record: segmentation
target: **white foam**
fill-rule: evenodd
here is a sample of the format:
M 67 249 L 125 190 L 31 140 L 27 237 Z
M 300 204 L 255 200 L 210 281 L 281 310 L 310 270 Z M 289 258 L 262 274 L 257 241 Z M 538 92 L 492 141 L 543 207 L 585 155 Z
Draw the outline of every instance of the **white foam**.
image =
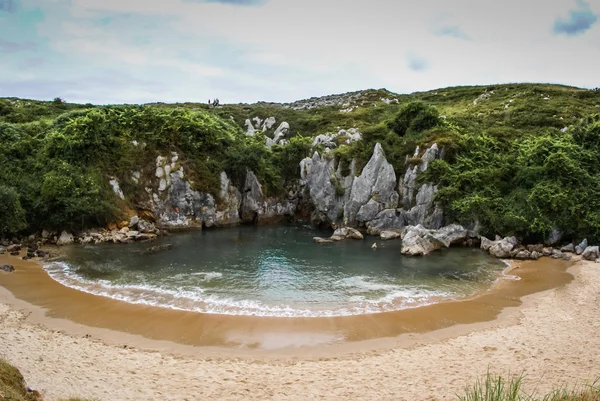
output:
M 213 294 L 207 295 L 202 288 L 195 286 L 192 290 L 179 287 L 168 289 L 145 283 L 135 284 L 117 284 L 104 280 L 93 281 L 84 279 L 78 275 L 67 262 L 54 262 L 43 266 L 53 279 L 68 287 L 81 291 L 130 303 L 211 314 L 283 317 L 327 317 L 369 314 L 419 307 L 452 297 L 451 293 L 420 288 L 373 282 L 364 276 L 356 276 L 338 281 L 337 284 L 342 287 L 356 289 L 355 293 L 364 293 L 370 291 L 384 291 L 388 293 L 377 299 L 368 299 L 361 295 L 350 296 L 349 306 L 321 310 L 305 308 L 296 308 L 285 305 L 274 306 L 253 300 L 241 300 L 219 297 Z M 220 272 L 194 273 L 193 275 L 204 276 L 204 282 L 223 277 Z

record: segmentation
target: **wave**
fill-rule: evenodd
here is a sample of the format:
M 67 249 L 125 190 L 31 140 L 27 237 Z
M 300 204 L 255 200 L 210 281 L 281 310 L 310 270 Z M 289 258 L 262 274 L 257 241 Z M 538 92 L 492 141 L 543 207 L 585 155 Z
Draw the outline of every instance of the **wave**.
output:
M 119 284 L 105 280 L 90 280 L 82 278 L 68 262 L 52 262 L 43 267 L 53 279 L 66 286 L 83 292 L 131 303 L 200 313 L 234 315 L 280 317 L 330 317 L 369 314 L 419 307 L 455 297 L 451 292 L 431 290 L 419 287 L 374 282 L 365 276 L 357 276 L 339 280 L 336 284 L 350 294 L 348 306 L 327 309 L 301 308 L 285 305 L 275 306 L 252 300 L 241 300 L 206 294 L 204 289 L 196 285 L 192 289 L 180 287 L 166 288 L 144 282 L 136 284 Z M 200 272 L 187 275 L 202 276 L 202 283 L 222 278 L 222 272 Z M 385 293 L 380 298 L 370 299 L 361 294 L 378 291 Z

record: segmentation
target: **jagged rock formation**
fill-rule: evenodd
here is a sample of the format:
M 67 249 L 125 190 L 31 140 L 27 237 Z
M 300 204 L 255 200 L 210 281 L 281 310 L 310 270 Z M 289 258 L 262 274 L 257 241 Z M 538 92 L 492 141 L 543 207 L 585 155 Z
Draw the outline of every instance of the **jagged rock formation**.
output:
M 262 186 L 255 175 L 252 171 L 248 171 L 244 185 L 242 202 L 240 214 L 242 222 L 266 223 L 270 223 L 281 220 L 286 216 L 292 218 L 296 213 L 298 202 L 297 198 L 279 200 L 275 198 L 266 198 L 263 193 Z
M 420 225 L 406 227 L 402 233 L 402 246 L 401 253 L 407 255 L 415 256 L 428 254 L 435 250 L 450 246 L 467 242 L 468 239 L 473 236 L 467 229 L 459 225 L 453 224 L 437 230 L 428 229 Z

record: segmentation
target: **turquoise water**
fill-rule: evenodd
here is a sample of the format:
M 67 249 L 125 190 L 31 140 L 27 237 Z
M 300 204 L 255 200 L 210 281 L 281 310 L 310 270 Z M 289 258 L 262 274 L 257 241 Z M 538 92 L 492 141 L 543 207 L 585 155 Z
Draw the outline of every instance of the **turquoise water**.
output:
M 243 227 L 177 234 L 149 244 L 116 245 L 112 244 L 77 246 L 69 248 L 63 258 L 44 267 L 52 277 L 67 286 L 91 293 L 129 302 L 207 313 L 270 316 L 336 316 L 375 313 L 414 307 L 450 299 L 465 298 L 490 287 L 507 266 L 477 249 L 458 248 L 437 252 L 426 257 L 406 257 L 400 254 L 400 241 L 381 241 L 371 236 L 364 241 L 350 240 L 329 244 L 314 244 L 311 238 L 330 234 L 299 226 Z M 167 243 L 174 244 L 174 249 L 155 254 L 143 254 L 148 247 Z M 378 250 L 371 250 L 372 243 L 377 242 Z

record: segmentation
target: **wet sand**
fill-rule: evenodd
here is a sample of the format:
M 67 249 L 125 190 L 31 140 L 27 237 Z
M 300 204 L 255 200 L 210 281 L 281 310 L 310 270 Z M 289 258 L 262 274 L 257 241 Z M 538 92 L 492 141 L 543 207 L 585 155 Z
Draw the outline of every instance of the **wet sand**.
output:
M 11 292 L 12 297 L 4 292 L 0 293 L 0 300 L 33 312 L 32 319 L 46 326 L 69 332 L 85 333 L 117 344 L 128 342 L 156 349 L 151 340 L 172 342 L 180 345 L 202 347 L 202 352 L 223 355 L 269 356 L 276 355 L 305 355 L 305 348 L 310 347 L 312 353 L 320 347 L 322 354 L 331 355 L 359 349 L 366 350 L 393 346 L 403 334 L 437 332 L 446 328 L 446 335 L 464 331 L 467 325 L 494 321 L 506 307 L 518 307 L 523 296 L 550 289 L 571 282 L 572 276 L 565 271 L 570 263 L 547 258 L 541 261 L 521 263 L 509 273 L 518 276 L 521 280 L 501 279 L 489 291 L 467 300 L 444 302 L 412 309 L 368 315 L 313 318 L 281 318 L 203 314 L 150 306 L 136 305 L 71 289 L 51 279 L 38 263 L 2 255 L 0 262 L 13 264 L 16 270 L 13 274 L 0 274 L 0 285 Z M 126 338 L 118 333 L 127 333 L 137 338 Z M 96 333 L 93 329 L 108 329 Z M 382 343 L 381 338 L 387 338 L 387 344 Z

